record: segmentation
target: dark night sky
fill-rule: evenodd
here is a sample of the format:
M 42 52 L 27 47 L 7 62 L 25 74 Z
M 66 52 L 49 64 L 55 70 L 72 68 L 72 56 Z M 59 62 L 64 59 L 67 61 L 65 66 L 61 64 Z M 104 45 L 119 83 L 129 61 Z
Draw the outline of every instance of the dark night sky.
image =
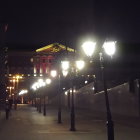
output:
M 139 15 L 140 13 L 139 2 L 122 0 L 115 0 L 117 1 L 109 0 L 55 0 L 47 1 L 49 0 L 43 1 L 39 0 L 36 2 L 32 0 L 25 1 L 16 1 L 12 0 L 10 3 L 5 1 L 0 3 L 0 15 L 1 21 L 7 21 L 9 25 L 6 37 L 6 41 L 9 47 L 18 46 L 34 48 L 38 48 L 51 43 L 57 42 L 73 47 L 78 46 L 78 42 L 84 38 L 91 36 L 95 36 L 97 38 L 105 40 L 107 38 L 111 38 L 121 42 L 134 43 L 140 43 L 140 35 L 139 37 L 140 29 L 140 19 Z

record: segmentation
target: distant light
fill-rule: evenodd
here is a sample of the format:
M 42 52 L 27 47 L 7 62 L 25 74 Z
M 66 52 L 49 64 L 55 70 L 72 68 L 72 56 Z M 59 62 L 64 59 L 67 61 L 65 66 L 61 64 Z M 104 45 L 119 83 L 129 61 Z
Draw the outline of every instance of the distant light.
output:
M 28 93 L 28 90 L 21 90 L 19 93 L 19 95 L 22 95 Z
M 61 63 L 63 71 L 64 70 L 68 70 L 69 68 L 69 61 L 62 61 Z
M 95 87 L 93 87 L 92 90 L 95 90 Z
M 38 82 L 41 83 L 43 82 L 43 79 L 39 79 Z
M 85 83 L 86 84 L 89 82 L 86 80 Z
M 18 79 L 21 77 L 18 75 L 15 77 Z
M 93 42 L 90 41 L 83 43 L 82 47 L 84 51 L 87 56 L 91 57 L 94 52 L 96 44 L 96 42 Z
M 57 73 L 57 71 L 56 70 L 52 70 L 50 73 L 52 77 L 56 77 Z
M 70 93 L 72 93 L 72 89 L 70 89 Z
M 73 91 L 75 94 L 76 90 L 76 89 L 74 89 Z
M 63 70 L 62 73 L 65 78 L 68 74 L 68 71 L 67 70 Z
M 68 95 L 68 93 L 69 92 L 65 91 L 65 95 Z
M 32 86 L 31 88 L 34 90 L 37 90 L 40 86 L 39 87 L 39 82 L 35 82 Z
M 39 79 L 38 81 L 39 87 L 45 86 L 47 84 L 42 80 L 44 79 Z
M 37 76 L 35 73 L 34 76 Z
M 30 61 L 33 62 L 33 58 L 31 58 Z
M 44 75 L 40 74 L 41 77 Z
M 115 46 L 116 42 L 115 41 L 111 41 L 109 42 L 105 42 L 103 45 L 103 47 L 106 53 L 111 56 L 115 53 Z
M 49 79 L 46 79 L 46 84 L 50 84 L 51 83 L 51 79 L 47 78 Z
M 78 60 L 80 61 L 76 61 L 76 67 L 80 70 L 84 68 L 85 64 L 86 63 L 82 60 Z
M 12 76 L 12 74 L 9 74 L 9 76 Z
M 30 74 L 27 75 L 30 76 Z
M 65 90 L 65 87 L 62 89 Z

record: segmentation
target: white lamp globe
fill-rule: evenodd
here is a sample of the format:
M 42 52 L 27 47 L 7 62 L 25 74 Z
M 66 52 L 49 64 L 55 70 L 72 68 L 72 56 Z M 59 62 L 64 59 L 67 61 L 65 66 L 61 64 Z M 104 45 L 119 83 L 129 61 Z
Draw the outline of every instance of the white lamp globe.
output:
M 103 45 L 104 51 L 105 49 L 106 54 L 112 56 L 115 52 L 116 48 L 115 44 L 117 43 L 115 41 L 111 41 L 109 42 L 105 42 Z
M 92 56 L 95 50 L 96 42 L 93 42 L 89 41 L 84 43 L 83 43 L 82 47 L 86 55 L 90 57 Z
M 69 61 L 62 61 L 61 64 L 63 70 L 68 70 L 69 68 Z
M 47 86 L 49 84 L 51 84 L 51 79 L 47 78 L 46 81 Z
M 68 71 L 67 70 L 63 70 L 62 73 L 65 78 L 68 74 Z
M 51 70 L 50 74 L 51 74 L 52 77 L 56 77 L 57 75 L 57 71 L 55 70 Z
M 80 61 L 76 61 L 76 67 L 80 70 L 84 68 L 85 64 L 86 63 L 82 60 L 78 60 Z

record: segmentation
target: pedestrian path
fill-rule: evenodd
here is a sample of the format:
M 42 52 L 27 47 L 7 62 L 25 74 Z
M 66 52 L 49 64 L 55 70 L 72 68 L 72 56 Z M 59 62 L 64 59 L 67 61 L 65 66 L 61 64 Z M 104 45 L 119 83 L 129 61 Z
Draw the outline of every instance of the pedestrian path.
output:
M 18 106 L 17 110 L 12 110 L 12 113 L 9 119 L 10 120 L 3 119 L 3 120 L 0 124 L 0 138 L 3 140 L 19 140 L 17 139 L 24 140 L 45 140 L 43 139 L 52 140 L 95 140 L 107 140 L 107 134 L 105 120 L 97 117 L 92 118 L 92 115 L 88 114 L 82 113 L 82 111 L 78 112 L 78 110 L 76 110 L 76 121 L 75 128 L 76 126 L 76 131 L 70 131 L 70 110 L 66 109 L 62 109 L 62 123 L 60 124 L 57 123 L 57 108 L 55 107 L 50 107 L 48 106 L 46 110 L 46 116 L 43 116 L 43 113 L 39 113 L 37 112 L 35 107 L 32 107 L 28 105 L 18 105 Z M 131 140 L 140 138 L 140 134 L 139 133 L 140 129 L 126 126 L 125 125 L 115 124 L 115 139 L 117 140 L 121 140 L 123 139 L 127 140 Z

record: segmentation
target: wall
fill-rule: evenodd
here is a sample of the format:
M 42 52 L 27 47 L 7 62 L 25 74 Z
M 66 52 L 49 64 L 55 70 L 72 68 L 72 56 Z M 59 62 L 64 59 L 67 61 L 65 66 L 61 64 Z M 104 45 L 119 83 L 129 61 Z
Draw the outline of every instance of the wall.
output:
M 116 114 L 128 116 L 139 116 L 139 101 L 138 84 L 138 80 L 135 80 L 135 92 L 129 92 L 129 85 L 130 84 L 126 83 L 123 84 L 110 89 L 108 89 L 108 94 L 110 105 L 111 110 L 112 114 Z M 106 112 L 105 99 L 104 93 L 103 91 L 96 93 L 94 93 L 93 87 L 93 83 L 90 83 L 90 84 L 78 90 L 75 94 L 75 107 L 80 108 L 81 108 L 98 112 L 102 112 L 104 113 Z M 63 98 L 62 104 L 66 106 L 69 104 L 67 104 L 68 100 L 67 95 L 63 94 L 62 100 Z M 57 103 L 56 100 L 56 98 L 55 97 L 52 101 L 52 103 Z

